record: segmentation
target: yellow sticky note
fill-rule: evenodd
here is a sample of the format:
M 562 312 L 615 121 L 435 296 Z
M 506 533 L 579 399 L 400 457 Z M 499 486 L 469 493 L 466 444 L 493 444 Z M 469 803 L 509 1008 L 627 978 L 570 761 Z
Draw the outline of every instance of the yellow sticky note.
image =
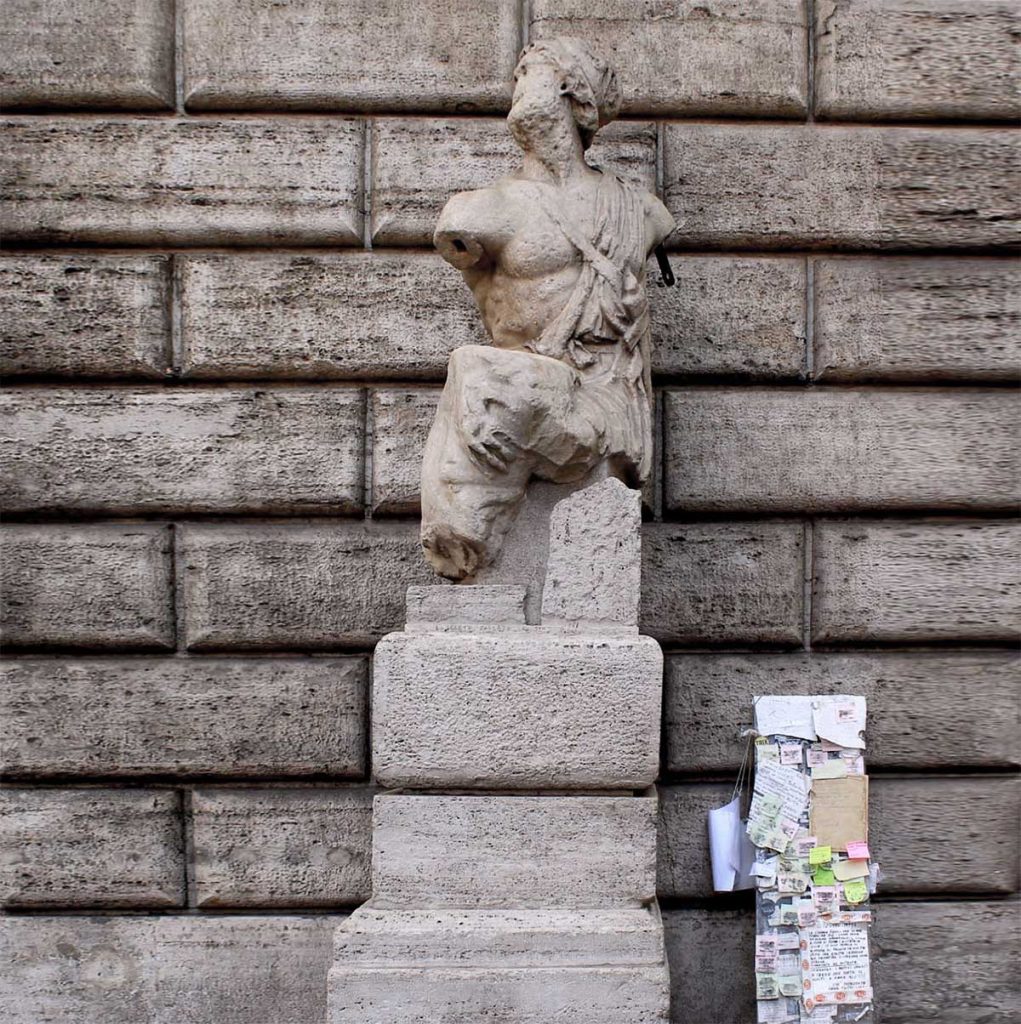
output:
M 814 846 L 809 851 L 809 864 L 812 866 L 817 866 L 829 864 L 832 859 L 832 850 L 831 846 Z
M 860 880 L 847 881 L 844 885 L 844 896 L 847 902 L 853 904 L 861 903 L 866 899 L 868 894 L 865 882 Z
M 818 867 L 813 874 L 813 883 L 817 886 L 832 886 L 836 884 L 836 879 L 833 871 L 827 867 Z

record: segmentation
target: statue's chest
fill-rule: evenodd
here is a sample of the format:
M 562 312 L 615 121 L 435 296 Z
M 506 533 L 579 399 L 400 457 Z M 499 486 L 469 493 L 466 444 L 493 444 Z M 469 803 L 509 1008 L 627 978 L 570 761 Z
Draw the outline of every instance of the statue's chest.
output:
M 577 249 L 566 237 L 561 229 L 545 211 L 537 206 L 523 212 L 513 234 L 501 253 L 500 268 L 504 273 L 516 277 L 532 277 L 559 272 L 580 262 L 581 257 Z M 584 222 L 579 223 L 580 218 L 576 222 L 586 237 L 590 237 L 591 225 Z

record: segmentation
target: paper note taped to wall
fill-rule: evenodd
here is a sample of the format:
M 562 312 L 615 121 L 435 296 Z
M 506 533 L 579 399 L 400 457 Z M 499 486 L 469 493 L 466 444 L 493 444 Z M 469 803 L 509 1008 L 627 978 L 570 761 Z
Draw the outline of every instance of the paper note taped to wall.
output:
M 807 1009 L 819 1004 L 839 1004 L 864 1003 L 872 1001 L 868 932 L 864 925 L 830 923 L 802 930 L 804 1001 Z
M 863 696 L 840 696 L 818 700 L 813 710 L 813 726 L 819 737 L 843 748 L 864 748 L 865 744 L 862 737 L 866 722 L 866 702 Z
M 775 735 L 782 735 L 810 740 L 816 739 L 811 698 L 790 696 L 761 696 L 754 699 L 755 727 L 760 736 Z
M 868 839 L 868 776 L 852 776 L 841 779 L 813 780 L 810 827 L 820 846 L 830 846 L 835 850 L 846 851 L 848 844 Z

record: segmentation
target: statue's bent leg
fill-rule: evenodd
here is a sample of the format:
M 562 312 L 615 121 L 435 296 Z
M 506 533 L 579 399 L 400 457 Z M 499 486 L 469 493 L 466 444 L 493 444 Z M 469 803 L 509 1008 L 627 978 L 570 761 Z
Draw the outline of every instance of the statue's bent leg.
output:
M 526 352 L 468 345 L 452 353 L 447 380 L 425 450 L 422 475 L 422 542 L 428 560 L 440 574 L 457 580 L 471 576 L 494 558 L 523 496 L 529 480 L 537 471 L 547 479 L 570 480 L 581 476 L 600 457 L 600 438 L 589 420 L 576 414 L 574 396 L 580 384 L 576 372 L 561 362 Z

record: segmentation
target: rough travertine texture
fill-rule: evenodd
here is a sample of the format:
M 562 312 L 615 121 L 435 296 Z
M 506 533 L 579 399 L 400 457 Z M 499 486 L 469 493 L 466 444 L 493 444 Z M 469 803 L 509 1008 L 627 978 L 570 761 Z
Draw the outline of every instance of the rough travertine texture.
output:
M 734 723 L 752 725 L 755 695 L 847 693 L 865 695 L 869 707 L 868 762 L 870 769 L 947 770 L 962 766 L 1007 770 L 1021 766 L 1021 749 L 1016 712 L 990 715 L 989 708 L 1013 709 L 1021 678 L 1021 663 L 1012 652 L 810 654 L 680 654 L 667 659 L 665 686 L 665 772 L 737 772 L 746 744 L 739 736 Z
M 31 108 L 73 108 L 155 110 L 174 107 L 174 0 L 43 0 L 5 0 L 0 38 L 4 64 L 0 70 L 0 106 L 6 109 Z
M 823 117 L 854 120 L 957 119 L 1016 119 L 1021 113 L 1017 87 L 1017 37 L 1021 24 L 1017 5 L 1001 0 L 819 0 L 815 7 L 816 113 Z
M 443 907 L 567 908 L 636 906 L 655 897 L 655 799 L 632 797 L 430 796 L 382 795 L 375 798 L 373 829 L 373 894 L 384 905 L 418 908 Z
M 957 641 L 1010 643 L 1016 634 L 1019 538 L 1017 522 L 944 521 L 826 522 L 816 525 L 814 545 L 815 578 L 812 623 L 813 640 L 823 643 L 851 643 L 886 642 L 917 643 Z
M 485 340 L 472 296 L 434 253 L 381 251 L 290 255 L 227 254 L 183 256 L 178 259 L 181 294 L 182 372 L 189 377 L 370 378 L 374 377 L 443 379 L 450 352 L 456 347 Z
M 142 907 L 155 908 L 179 906 L 184 903 L 184 857 L 179 795 L 171 790 L 37 789 L 0 789 L 0 894 L 5 907 Z
M 802 636 L 803 598 L 803 526 L 796 522 L 751 522 L 736 524 L 718 523 L 650 524 L 643 530 L 641 632 L 650 634 L 664 644 L 800 646 Z
M 363 788 L 235 789 L 197 789 L 192 798 L 196 901 L 199 907 L 293 906 L 313 907 L 357 904 L 370 896 L 369 868 L 372 792 Z
M 873 777 L 870 784 L 869 843 L 882 872 L 881 891 L 892 894 L 929 894 L 942 897 L 972 893 L 1009 894 L 1018 890 L 1018 864 L 1014 849 L 1017 817 L 1021 810 L 1021 790 L 1017 776 L 993 778 L 908 779 Z M 733 789 L 732 783 L 700 783 L 660 787 L 660 832 L 658 846 L 658 887 L 661 897 L 713 897 L 705 823 L 707 810 L 727 804 Z
M 374 389 L 371 394 L 372 438 L 371 483 L 372 512 L 380 514 L 415 514 L 419 512 L 423 452 L 427 435 L 436 414 L 440 393 L 437 388 L 424 389 Z
M 189 109 L 419 110 L 428 109 L 448 112 L 499 111 L 509 106 L 511 78 L 519 43 L 519 14 L 516 0 L 474 0 L 468 7 L 456 0 L 417 0 L 412 12 L 402 0 L 355 0 L 341 4 L 327 0 L 266 4 L 260 0 L 187 0 L 184 6 L 185 97 Z
M 512 1008 L 515 1022 L 546 1024 L 554 1012 L 557 1020 L 579 1024 L 643 1024 L 668 1018 L 668 986 L 662 928 L 657 909 L 419 910 L 380 908 L 371 903 L 347 920 L 336 933 L 334 965 L 330 978 L 329 1024 L 371 1021 L 375 1024 L 406 1024 L 441 1019 L 447 1024 L 474 1024 L 483 1019 L 505 1019 Z
M 826 126 L 720 125 L 668 123 L 664 128 L 664 199 L 681 226 L 670 238 L 676 247 L 892 249 L 1009 249 L 1018 242 L 1019 184 L 1013 135 L 1009 130 L 837 127 Z
M 597 633 L 624 628 L 637 631 L 641 579 L 641 495 L 614 477 L 568 495 L 554 506 L 549 525 L 549 554 L 542 596 L 542 625 L 582 629 Z
M 372 760 L 374 777 L 384 786 L 417 788 L 636 789 L 650 785 L 657 776 L 663 657 L 657 644 L 646 637 L 613 638 L 595 628 L 594 635 L 563 636 L 510 627 L 496 631 L 390 633 L 377 646 L 374 659 Z
M 894 259 L 818 260 L 814 264 L 815 376 L 823 381 L 879 380 L 931 381 L 972 380 L 1016 380 L 1021 373 L 1021 310 L 1016 297 L 1021 286 L 1021 270 L 1013 260 Z
M 363 124 L 351 119 L 150 119 L 16 118 L 1 124 L 7 140 L 0 163 L 0 229 L 8 241 L 162 244 L 283 244 L 358 245 L 362 241 L 361 208 Z
M 542 39 L 563 35 L 578 36 L 600 47 L 616 65 L 626 99 L 624 109 L 628 113 L 664 115 L 741 114 L 748 116 L 789 116 L 803 113 L 807 104 L 805 10 L 799 0 L 759 0 L 753 8 L 739 0 L 713 0 L 705 4 L 663 3 L 636 4 L 631 0 L 532 0 L 530 37 Z
M 666 444 L 665 503 L 670 510 L 720 512 L 835 512 L 895 509 L 971 510 L 1012 507 L 1018 500 L 1018 461 L 1013 444 L 1020 406 L 1013 391 L 974 391 L 959 389 L 944 393 L 841 390 L 733 390 L 668 391 L 664 397 Z
M 326 978 L 332 955 L 332 936 L 341 915 L 206 916 L 52 916 L 8 917 L 0 921 L 0 948 L 11 969 L 0 973 L 0 1003 L 10 1024 L 257 1024 L 322 1024 L 326 1014 Z
M 379 119 L 372 124 L 371 137 L 373 166 L 371 226 L 373 245 L 430 245 L 438 216 L 447 199 L 455 192 L 483 187 L 512 172 L 521 157 L 502 119 Z M 617 122 L 599 133 L 587 157 L 589 164 L 605 167 L 646 190 L 656 188 L 656 130 L 653 124 L 641 122 Z
M 175 659 L 170 658 L 80 659 L 26 658 L 0 664 L 0 719 L 5 723 L 0 739 L 0 766 L 8 777 L 99 775 L 120 777 L 171 774 L 202 776 L 297 776 L 313 774 L 360 776 L 366 771 L 367 687 L 365 658 Z
M 915 779 L 878 780 L 870 798 L 870 841 L 873 834 L 878 849 L 888 851 L 882 855 L 883 890 L 892 894 L 992 893 L 1006 895 L 1017 891 L 1021 880 L 1016 852 L 1016 824 L 1021 814 L 1021 780 L 1016 775 L 1001 778 Z
M 384 633 L 400 627 L 404 616 L 404 596 L 407 585 L 435 581 L 421 557 L 417 529 L 404 524 L 344 522 L 326 526 L 285 525 L 241 526 L 191 525 L 181 529 L 181 557 L 178 571 L 185 593 L 185 639 L 189 649 L 245 648 L 312 649 L 372 644 Z
M 605 964 L 611 957 L 621 965 L 637 966 L 655 963 L 663 953 L 656 912 L 652 908 L 524 909 L 503 908 L 476 910 L 431 908 L 426 910 L 381 908 L 369 903 L 334 935 L 337 954 L 365 966 L 451 966 L 480 953 L 503 968 L 549 965 L 572 968 Z
M 48 374 L 58 376 L 92 376 L 164 378 L 170 369 L 170 260 L 164 256 L 111 256 L 23 254 L 0 257 L 0 316 L 4 322 L 0 345 L 0 371 L 7 375 Z
M 6 645 L 136 649 L 167 649 L 175 643 L 171 591 L 171 531 L 163 525 L 102 525 L 60 526 L 6 525 L 0 532 L 2 547 L 2 632 Z
M 407 589 L 405 631 L 446 629 L 450 627 L 475 626 L 492 626 L 501 627 L 526 625 L 525 610 L 526 587 L 522 585 L 497 585 L 483 586 L 475 585 L 447 586 L 435 584 L 423 586 L 412 586 Z
M 71 510 L 96 514 L 170 512 L 352 513 L 362 508 L 364 392 L 359 389 L 187 390 L 87 389 L 68 393 L 60 390 L 8 392 L 0 402 L 6 426 L 0 449 L 9 471 L 1 492 L 5 507 L 17 512 Z
M 378 968 L 346 969 L 333 990 L 327 1019 L 330 1024 L 425 1024 L 441 1019 L 445 1024 L 472 1024 L 485 1020 L 513 1020 L 515 1024 L 545 1024 L 553 1018 L 561 1024 L 637 1024 L 667 1019 L 667 977 L 663 965 L 618 967 L 613 964 L 561 968 L 547 961 L 533 967 L 505 969 L 486 967 L 467 970 L 461 965 L 424 971 L 416 966 L 387 971 L 382 983 Z
M 651 268 L 649 285 L 653 343 L 652 364 L 654 374 L 710 376 L 716 374 L 762 379 L 795 379 L 804 371 L 806 338 L 805 307 L 806 266 L 803 258 L 779 258 L 677 255 L 670 256 L 677 284 L 666 288 Z

